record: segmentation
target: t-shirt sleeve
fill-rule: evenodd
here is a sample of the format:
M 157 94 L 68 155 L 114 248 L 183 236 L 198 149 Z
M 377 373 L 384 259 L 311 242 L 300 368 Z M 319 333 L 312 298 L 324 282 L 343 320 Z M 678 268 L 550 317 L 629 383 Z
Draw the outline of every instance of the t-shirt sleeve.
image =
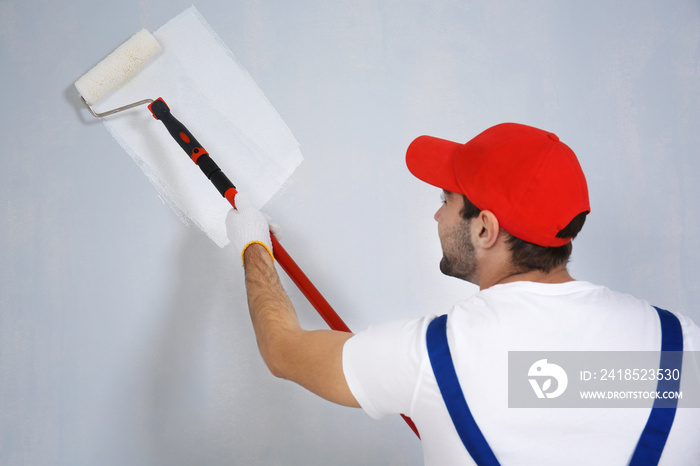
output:
M 343 349 L 343 370 L 349 387 L 358 402 L 366 413 L 374 419 L 380 419 L 389 414 L 410 414 L 411 407 L 422 367 L 427 360 L 427 351 L 425 347 L 425 332 L 430 319 L 424 317 L 416 320 L 392 322 L 373 326 L 355 335 L 346 342 Z

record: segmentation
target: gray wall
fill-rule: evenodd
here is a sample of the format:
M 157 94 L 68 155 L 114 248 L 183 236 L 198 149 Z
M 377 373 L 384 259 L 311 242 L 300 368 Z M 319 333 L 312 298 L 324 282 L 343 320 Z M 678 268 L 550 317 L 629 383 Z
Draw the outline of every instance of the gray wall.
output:
M 571 270 L 577 278 L 601 283 L 700 319 L 700 245 L 700 161 L 700 6 L 697 1 L 404 1 L 380 0 L 324 1 L 205 1 L 195 4 L 263 90 L 299 140 L 306 159 L 286 186 L 264 209 L 283 227 L 283 243 L 354 330 L 374 322 L 441 311 L 475 287 L 440 275 L 437 266 L 440 254 L 433 214 L 439 205 L 438 191 L 411 178 L 402 161 L 407 144 L 421 133 L 464 141 L 497 122 L 516 121 L 553 130 L 576 151 L 588 176 L 593 211 L 575 247 Z M 191 4 L 181 0 L 68 1 L 0 0 L 0 82 L 2 161 L 0 172 L 0 463 L 11 465 L 310 464 L 421 464 L 420 444 L 398 417 L 375 423 L 360 411 L 336 407 L 268 374 L 257 352 L 246 310 L 238 253 L 219 249 L 198 231 L 184 226 L 158 197 L 146 178 L 100 123 L 85 114 L 71 83 L 141 27 L 155 30 Z M 324 325 L 291 284 L 287 285 L 305 327 L 320 328 Z

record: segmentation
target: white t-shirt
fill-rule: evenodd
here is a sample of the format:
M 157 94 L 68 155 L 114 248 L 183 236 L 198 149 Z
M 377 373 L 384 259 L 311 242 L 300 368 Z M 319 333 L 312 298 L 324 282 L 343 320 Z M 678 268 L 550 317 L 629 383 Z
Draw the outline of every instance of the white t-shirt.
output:
M 602 408 L 508 409 L 507 351 L 658 351 L 662 342 L 658 313 L 646 302 L 587 282 L 575 281 L 561 284 L 519 282 L 493 286 L 455 305 L 448 313 L 447 332 L 450 349 L 461 386 L 473 416 L 499 462 L 504 465 L 627 465 L 649 415 L 649 409 Z M 426 465 L 465 465 L 474 464 L 457 434 L 439 391 L 427 353 L 425 338 L 427 327 L 434 315 L 421 318 L 373 326 L 347 340 L 343 352 L 343 369 L 350 389 L 366 413 L 376 419 L 400 412 L 411 417 L 420 432 Z M 660 463 L 666 465 L 700 465 L 700 409 L 679 408 Z M 700 329 L 688 317 L 676 314 L 682 324 L 685 351 L 700 351 Z

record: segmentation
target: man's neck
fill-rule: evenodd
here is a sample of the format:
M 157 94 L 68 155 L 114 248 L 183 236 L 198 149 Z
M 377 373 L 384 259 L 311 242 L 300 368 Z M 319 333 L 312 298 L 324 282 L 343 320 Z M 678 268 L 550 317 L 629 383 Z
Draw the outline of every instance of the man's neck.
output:
M 574 280 L 569 273 L 565 266 L 562 266 L 549 272 L 537 270 L 533 270 L 525 272 L 512 272 L 500 274 L 489 279 L 485 279 L 483 283 L 479 283 L 480 289 L 485 289 L 498 284 L 512 283 L 518 281 L 527 281 L 541 283 L 562 283 L 569 282 Z

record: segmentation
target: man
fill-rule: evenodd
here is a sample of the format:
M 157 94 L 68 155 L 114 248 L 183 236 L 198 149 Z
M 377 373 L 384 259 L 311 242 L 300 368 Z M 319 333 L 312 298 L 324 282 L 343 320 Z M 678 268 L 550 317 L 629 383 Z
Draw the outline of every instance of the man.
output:
M 227 223 L 232 243 L 242 250 L 250 312 L 262 356 L 275 376 L 286 378 L 337 404 L 363 408 L 373 419 L 400 412 L 411 417 L 420 432 L 426 464 L 554 464 L 630 464 L 662 454 L 661 464 L 700 464 L 700 417 L 692 410 L 661 410 L 674 415 L 663 429 L 648 409 L 508 409 L 508 351 L 659 351 L 671 332 L 659 322 L 671 321 L 681 346 L 687 351 L 699 351 L 700 330 L 688 317 L 656 310 L 645 302 L 571 277 L 566 267 L 571 251 L 571 240 L 578 234 L 590 209 L 586 180 L 574 152 L 555 135 L 529 126 L 506 123 L 488 129 L 464 145 L 427 136 L 418 137 L 407 150 L 407 166 L 416 177 L 443 189 L 444 202 L 435 215 L 444 256 L 439 264 L 442 272 L 477 284 L 481 291 L 451 308 L 443 318 L 428 317 L 374 326 L 356 335 L 331 331 L 304 331 L 300 325 L 275 271 L 266 221 L 243 197 L 237 212 L 231 211 Z M 656 431 L 660 439 L 649 448 L 647 429 Z

